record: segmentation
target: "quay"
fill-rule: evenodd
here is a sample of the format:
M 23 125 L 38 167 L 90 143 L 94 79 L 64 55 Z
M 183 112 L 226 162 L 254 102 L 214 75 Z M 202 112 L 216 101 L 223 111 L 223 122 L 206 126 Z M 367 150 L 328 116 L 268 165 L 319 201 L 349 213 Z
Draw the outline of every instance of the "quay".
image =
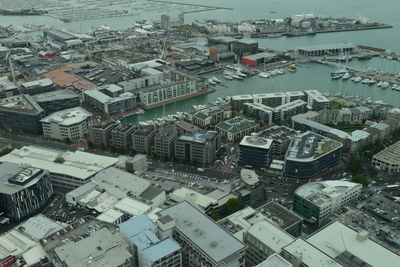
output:
M 194 4 L 188 3 L 176 2 L 172 1 L 156 0 L 147 0 L 150 2 L 156 2 L 163 3 L 174 4 L 181 5 L 192 6 L 197 7 L 208 8 L 212 10 L 218 9 L 229 10 L 233 10 L 233 8 L 225 7 L 214 6 L 206 5 Z

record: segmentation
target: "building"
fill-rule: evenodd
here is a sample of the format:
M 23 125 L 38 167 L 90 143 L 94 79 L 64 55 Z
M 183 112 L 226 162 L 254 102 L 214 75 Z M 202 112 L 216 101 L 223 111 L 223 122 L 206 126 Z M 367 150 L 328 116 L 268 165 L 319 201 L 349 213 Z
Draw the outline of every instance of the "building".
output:
M 329 256 L 320 250 L 319 247 L 315 247 L 303 239 L 299 238 L 287 246 L 282 249 L 281 256 L 293 265 L 289 265 L 295 267 L 310 266 L 325 266 L 336 267 L 353 266 L 351 265 L 343 265 L 338 262 L 333 258 Z M 355 266 L 360 266 L 359 264 Z
M 20 94 L 20 91 L 16 84 L 9 80 L 10 79 L 6 76 L 2 76 L 4 77 L 0 77 L 0 99 L 6 98 L 18 95 Z
M 293 179 L 312 179 L 335 167 L 340 162 L 342 143 L 309 131 L 293 137 L 285 157 L 285 177 Z
M 212 209 L 219 209 L 219 204 L 218 200 L 214 198 L 207 195 L 202 194 L 193 190 L 183 187 L 175 190 L 171 193 L 169 195 L 169 200 L 173 203 L 180 203 L 184 201 L 186 201 L 192 205 L 193 205 L 200 209 L 205 213 L 209 213 Z M 226 203 L 222 203 L 223 206 Z
M 55 233 L 64 229 L 68 225 L 59 221 L 55 221 L 39 213 L 38 215 L 31 217 L 18 226 L 18 230 L 25 235 L 31 238 L 36 241 L 39 241 L 46 238 Z
M 198 133 L 202 132 L 202 129 L 192 124 L 182 120 L 179 120 L 175 122 L 175 125 L 177 129 L 178 133 L 178 135 L 185 135 Z
M 315 90 L 306 90 L 305 93 L 307 96 L 307 103 L 310 108 L 314 110 L 319 110 L 324 109 L 329 107 L 330 103 L 329 99 L 321 94 L 319 91 Z
M 52 80 L 48 78 L 44 78 L 42 79 L 36 80 L 28 82 L 21 83 L 21 87 L 22 93 L 31 95 L 35 95 L 53 91 L 56 89 Z
M 62 90 L 58 90 L 50 92 L 39 94 L 32 96 L 32 99 L 36 101 L 36 102 L 44 111 L 45 115 L 47 115 L 63 110 L 80 106 L 80 97 L 70 89 L 64 89 Z
M 155 127 L 151 125 L 147 125 L 149 126 L 139 126 L 137 130 L 135 130 L 132 134 L 132 146 L 133 150 L 139 153 L 151 154 L 151 147 L 152 147 L 154 143 L 154 139 L 156 132 Z
M 254 103 L 254 99 L 253 95 L 234 95 L 231 97 L 231 101 L 230 103 L 233 109 L 236 110 L 243 110 L 244 108 L 244 104 L 247 103 Z
M 27 218 L 42 210 L 48 203 L 53 193 L 53 189 L 50 180 L 49 172 L 45 170 L 13 163 L 4 162 L 0 164 L 0 212 L 4 213 L 3 215 L 14 221 L 19 221 Z
M 291 141 L 299 132 L 285 126 L 272 126 L 258 133 L 259 136 L 273 140 L 271 148 L 271 157 L 274 159 L 280 159 L 278 160 L 284 159 L 284 157 L 286 153 Z
M 164 29 L 168 29 L 170 25 L 170 16 L 166 15 L 161 15 L 161 27 Z
M 239 159 L 238 164 L 242 166 L 250 166 L 257 169 L 267 169 L 270 163 L 271 159 L 271 146 L 273 141 L 270 139 L 263 138 L 256 135 L 250 136 L 245 136 L 242 140 L 239 145 Z
M 217 131 L 221 133 L 221 137 L 233 142 L 240 140 L 245 136 L 250 134 L 258 130 L 260 126 L 260 125 L 252 120 L 249 120 L 245 118 L 239 116 L 219 123 L 215 127 Z
M 235 196 L 235 198 L 239 199 L 243 206 L 249 206 L 256 205 L 261 202 L 265 200 L 265 190 L 264 186 L 259 179 L 257 174 L 253 170 L 247 169 L 242 169 L 240 173 L 240 178 L 235 180 L 231 184 L 231 191 Z
M 247 231 L 243 233 L 243 241 L 248 247 L 246 251 L 246 263 L 254 266 L 255 265 L 259 264 L 269 257 L 275 253 L 280 254 L 283 248 L 293 242 L 296 239 L 290 235 L 277 227 L 271 223 L 265 220 L 256 223 L 251 226 Z
M 32 134 L 39 135 L 42 133 L 42 127 L 40 121 L 44 117 L 44 112 L 42 108 L 28 95 L 19 95 L 15 96 L 9 97 L 0 100 L 0 128 L 7 131 Z
M 242 57 L 241 63 L 245 65 L 248 65 L 254 67 L 258 66 L 261 64 L 266 64 L 274 62 L 275 60 L 279 60 L 279 56 L 275 53 L 267 52 L 260 52 L 262 53 L 258 53 L 251 55 Z
M 128 249 L 128 245 L 123 240 L 120 233 L 113 233 L 105 227 L 90 234 L 91 235 L 78 241 L 72 241 L 70 242 L 55 248 L 54 251 L 55 255 L 54 259 L 60 266 L 73 267 L 81 267 L 88 266 L 88 264 L 92 264 L 96 266 L 119 267 L 125 267 L 132 266 L 132 256 Z
M 399 141 L 394 144 L 388 147 L 374 155 L 372 159 L 372 165 L 375 167 L 380 170 L 384 170 L 390 172 L 399 172 L 400 170 L 400 141 Z
M 118 162 L 118 158 L 107 157 L 80 151 L 78 150 L 74 152 L 51 149 L 34 146 L 25 146 L 20 149 L 16 149 L 0 158 L 0 162 L 8 162 L 22 164 L 36 168 L 48 170 L 50 174 L 50 180 L 52 185 L 71 189 L 78 187 L 89 182 L 92 177 L 96 175 L 100 171 L 114 165 Z
M 328 56 L 332 56 L 344 54 L 348 54 L 352 53 L 355 49 L 356 48 L 353 44 L 349 43 L 330 43 L 332 44 L 313 45 L 300 47 L 296 48 L 297 52 L 301 55 L 306 56 L 315 56 L 319 57 Z
M 44 137 L 57 140 L 74 142 L 75 143 L 84 138 L 89 133 L 88 128 L 92 117 L 91 113 L 80 107 L 73 108 L 56 112 L 49 115 L 41 120 L 42 125 L 43 129 L 43 133 Z
M 193 124 L 202 128 L 204 128 L 211 125 L 214 125 L 224 120 L 224 113 L 225 113 L 223 109 L 216 106 L 212 106 L 199 110 L 197 110 L 191 113 L 191 119 Z
M 116 85 L 110 84 L 97 89 L 89 90 L 84 91 L 83 98 L 84 103 L 107 115 L 122 113 L 129 111 L 137 107 L 136 96 L 130 92 L 124 92 L 124 89 Z
M 256 267 L 293 267 L 293 265 L 278 254 L 273 254 L 266 259 L 266 260 L 255 266 Z
M 80 39 L 75 35 L 69 32 L 57 30 L 55 29 L 50 29 L 43 32 L 44 36 L 44 39 L 50 43 L 53 47 L 60 49 L 64 49 L 78 47 L 82 46 L 83 44 L 82 40 Z
M 400 256 L 372 240 L 368 238 L 368 232 L 364 230 L 358 232 L 337 221 L 336 221 L 308 237 L 306 241 L 344 266 L 382 266 L 382 262 L 386 266 L 397 266 L 400 259 Z
M 241 57 L 252 55 L 257 53 L 258 51 L 258 42 L 249 38 L 244 38 L 242 39 L 238 39 L 234 42 L 231 45 L 231 51 L 235 54 L 236 54 L 238 58 L 243 58 Z
M 157 223 L 159 235 L 172 235 L 173 239 L 177 241 L 182 248 L 182 266 L 191 266 L 195 267 L 206 266 L 245 266 L 244 254 L 246 249 L 245 245 L 223 229 L 211 219 L 196 208 L 185 201 L 165 209 L 159 212 L 160 217 Z
M 154 154 L 158 157 L 162 158 L 163 159 L 170 159 L 174 156 L 175 152 L 175 142 L 178 136 L 177 135 L 177 131 L 176 127 L 170 126 L 172 127 L 161 127 L 157 133 L 155 134 L 154 141 Z
M 128 151 L 132 148 L 132 134 L 137 128 L 136 126 L 129 124 L 123 124 L 121 123 L 116 127 L 111 130 L 111 146 L 116 149 Z
M 115 128 L 119 125 L 116 121 L 109 119 L 110 120 L 92 122 L 92 124 L 90 124 L 88 128 L 89 134 L 89 139 L 90 145 L 92 145 L 96 147 L 106 148 L 110 146 L 111 145 L 112 131 Z
M 177 138 L 175 142 L 175 159 L 185 162 L 189 162 L 193 164 L 205 166 L 211 164 L 215 160 L 217 152 L 220 147 L 220 140 L 219 133 L 214 131 L 209 131 L 205 133 L 198 133 L 191 135 L 183 135 Z
M 132 252 L 134 266 L 152 267 L 155 266 L 165 266 L 178 267 L 182 266 L 181 251 L 180 245 L 170 237 L 165 238 L 161 240 L 157 237 L 157 226 L 147 215 L 142 215 L 131 219 L 119 225 L 120 231 L 130 246 L 131 254 Z
M 302 216 L 306 220 L 320 226 L 324 224 L 333 213 L 345 206 L 346 206 L 359 196 L 361 192 L 362 186 L 361 184 L 344 181 L 320 181 L 301 185 L 295 192 L 293 207 L 293 211 Z

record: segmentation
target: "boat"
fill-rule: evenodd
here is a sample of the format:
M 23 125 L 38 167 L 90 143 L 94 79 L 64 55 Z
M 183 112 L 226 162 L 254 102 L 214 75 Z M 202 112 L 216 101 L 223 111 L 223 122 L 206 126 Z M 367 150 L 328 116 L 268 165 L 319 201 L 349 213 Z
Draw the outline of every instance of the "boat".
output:
M 362 55 L 357 58 L 360 60 L 365 60 L 373 58 L 372 57 L 368 55 Z
M 345 69 L 339 69 L 339 70 L 335 72 L 331 72 L 331 76 L 342 75 L 346 74 L 347 73 L 349 72 Z
M 387 82 L 383 82 L 381 86 L 383 88 L 387 88 L 389 85 L 389 83 Z
M 378 87 L 382 86 L 383 82 L 384 81 L 379 81 L 377 84 Z
M 344 74 L 341 78 L 344 80 L 346 80 L 350 78 L 350 74 L 348 72 Z
M 208 79 L 208 84 L 214 85 L 218 85 L 217 84 L 213 79 Z
M 353 81 L 356 82 L 360 82 L 362 79 L 362 77 L 358 76 L 356 77 L 355 77 Z
M 247 75 L 239 71 L 237 71 L 236 75 L 237 75 L 243 78 L 247 77 Z
M 294 64 L 293 65 L 289 65 L 287 69 L 289 72 L 296 72 L 297 70 Z
M 366 84 L 370 83 L 369 82 L 369 79 L 363 79 L 361 82 L 361 83 Z
M 214 82 L 218 83 L 221 83 L 221 81 L 214 76 L 211 78 Z
M 235 79 L 239 80 L 243 80 L 243 77 L 240 76 L 235 74 L 230 75 Z
M 257 76 L 258 76 L 262 78 L 270 78 L 270 75 L 268 73 L 264 72 L 260 72 Z
M 339 79 L 343 77 L 343 74 L 339 74 L 331 76 L 332 79 Z
M 227 75 L 222 76 L 224 77 L 224 79 L 228 80 L 232 80 L 233 79 L 231 75 L 225 74 Z
M 391 88 L 394 90 L 396 90 L 400 87 L 399 86 L 398 84 L 394 84 Z
M 313 27 L 310 27 L 307 31 L 307 35 L 312 35 L 310 36 L 316 35 L 316 32 Z
M 371 85 L 376 83 L 377 81 L 373 79 L 369 79 L 368 84 Z M 383 84 L 382 83 L 382 85 L 383 85 Z

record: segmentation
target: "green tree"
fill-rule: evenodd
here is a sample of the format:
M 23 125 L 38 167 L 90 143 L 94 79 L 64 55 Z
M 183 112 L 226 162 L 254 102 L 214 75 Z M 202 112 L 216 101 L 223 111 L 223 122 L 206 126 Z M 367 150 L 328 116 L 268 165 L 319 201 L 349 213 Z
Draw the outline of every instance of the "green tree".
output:
M 218 221 L 220 219 L 220 215 L 218 211 L 215 209 L 211 209 L 210 213 L 211 217 L 214 221 Z
M 348 169 L 352 175 L 356 175 L 361 173 L 362 171 L 362 163 L 360 157 L 358 155 L 354 155 L 349 159 Z
M 378 173 L 377 169 L 373 166 L 371 165 L 370 164 L 367 168 L 368 171 L 371 177 L 376 177 Z
M 228 212 L 231 214 L 241 209 L 242 207 L 241 201 L 235 198 L 231 198 L 227 201 L 226 205 Z
M 353 176 L 352 181 L 353 182 L 361 184 L 364 186 L 368 186 L 369 182 L 368 178 L 365 176 L 360 174 L 358 175 Z

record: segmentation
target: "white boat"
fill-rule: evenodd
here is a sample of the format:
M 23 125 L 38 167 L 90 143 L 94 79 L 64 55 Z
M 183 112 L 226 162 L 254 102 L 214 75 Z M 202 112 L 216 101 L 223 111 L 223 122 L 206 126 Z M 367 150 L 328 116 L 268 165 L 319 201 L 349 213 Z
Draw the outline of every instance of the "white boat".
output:
M 343 75 L 342 74 L 339 74 L 331 76 L 332 79 L 339 79 L 343 77 Z
M 371 85 L 376 83 L 377 81 L 373 79 L 371 79 L 368 81 L 368 85 L 369 83 Z M 382 85 L 383 85 L 383 84 L 382 83 Z
M 221 83 L 221 81 L 214 76 L 211 78 L 214 82 L 218 83 Z
M 261 77 L 262 78 L 270 78 L 270 74 L 269 74 L 265 72 L 260 72 L 257 76 Z
M 231 75 L 224 75 L 224 79 L 231 80 L 233 79 Z
M 237 71 L 236 74 L 237 75 L 243 78 L 247 77 L 247 75 L 239 71 Z
M 389 85 L 389 83 L 387 82 L 383 82 L 381 86 L 383 88 L 387 88 Z
M 368 84 L 370 80 L 368 79 L 363 79 L 361 82 L 361 83 L 366 84 Z
M 343 80 L 346 80 L 350 78 L 350 75 L 347 71 L 342 77 Z
M 394 84 L 392 87 L 393 90 L 399 89 L 397 88 L 399 87 L 398 84 Z
M 378 87 L 382 86 L 383 82 L 384 81 L 379 81 L 377 84 Z
M 362 79 L 362 77 L 358 76 L 354 78 L 354 82 L 360 82 Z
M 214 85 L 218 84 L 212 79 L 208 79 L 208 84 Z
M 235 79 L 239 80 L 243 80 L 244 79 L 240 76 L 235 74 L 230 75 Z

